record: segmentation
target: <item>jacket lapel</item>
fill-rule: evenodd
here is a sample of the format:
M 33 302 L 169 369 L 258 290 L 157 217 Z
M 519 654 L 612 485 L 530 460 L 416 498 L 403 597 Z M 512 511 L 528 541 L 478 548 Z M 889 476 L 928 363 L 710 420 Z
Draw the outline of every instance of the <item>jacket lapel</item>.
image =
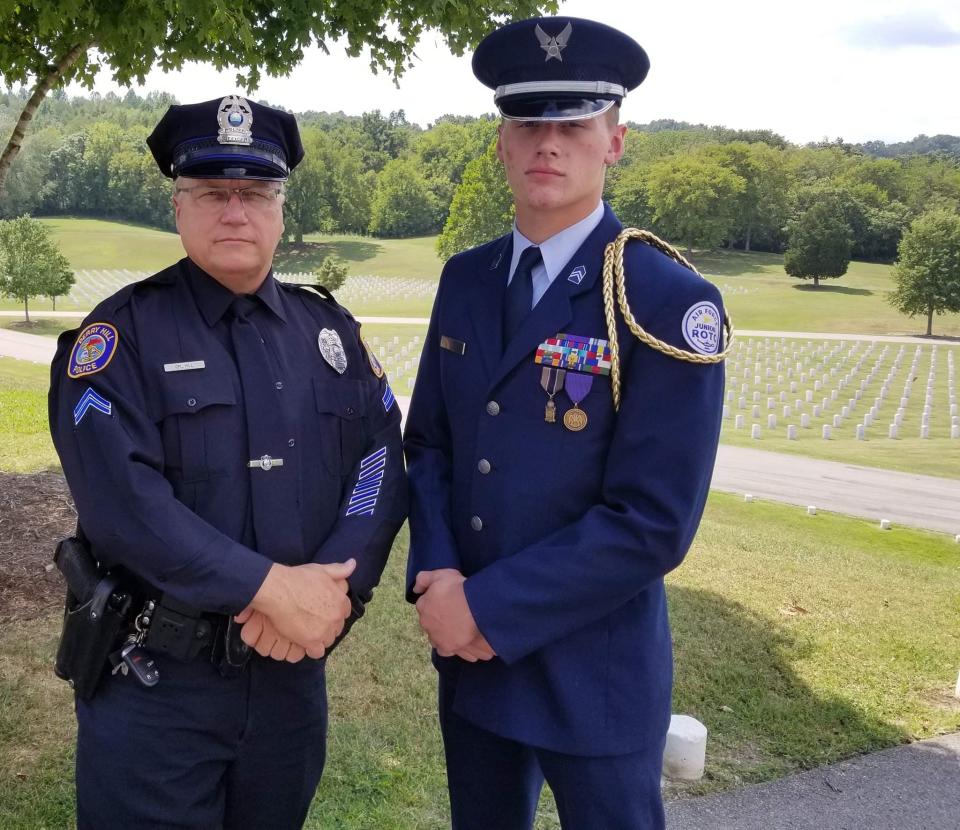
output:
M 487 376 L 492 375 L 501 359 L 503 348 L 503 313 L 507 276 L 511 260 L 512 248 L 512 233 L 497 241 L 493 247 L 491 257 L 486 269 L 479 273 L 473 282 L 468 300 L 468 314 L 475 332 L 477 348 L 480 353 Z
M 506 347 L 501 359 L 495 362 L 491 386 L 498 384 L 508 373 L 530 356 L 544 340 L 566 330 L 573 317 L 572 302 L 575 298 L 594 289 L 602 271 L 604 250 L 607 243 L 616 237 L 622 227 L 610 207 L 606 204 L 603 218 L 558 275 L 524 322 L 514 338 Z M 581 265 L 586 273 L 577 284 L 575 272 Z M 502 322 L 498 321 L 497 325 L 500 332 L 498 343 L 502 340 Z M 504 289 L 502 285 L 499 296 L 502 307 Z M 505 283 L 506 276 L 504 272 L 501 283 Z M 502 317 L 502 312 L 498 309 L 496 313 Z

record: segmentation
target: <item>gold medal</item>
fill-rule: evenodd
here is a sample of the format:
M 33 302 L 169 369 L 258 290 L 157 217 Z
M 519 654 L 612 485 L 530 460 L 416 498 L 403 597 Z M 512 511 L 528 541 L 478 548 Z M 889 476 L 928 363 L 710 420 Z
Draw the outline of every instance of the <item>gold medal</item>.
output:
M 545 408 L 545 422 L 550 423 L 556 423 L 556 405 L 551 397 L 548 401 Z
M 575 406 L 564 413 L 563 420 L 564 426 L 571 431 L 577 432 L 582 430 L 588 425 L 588 418 L 586 413 L 575 405 Z

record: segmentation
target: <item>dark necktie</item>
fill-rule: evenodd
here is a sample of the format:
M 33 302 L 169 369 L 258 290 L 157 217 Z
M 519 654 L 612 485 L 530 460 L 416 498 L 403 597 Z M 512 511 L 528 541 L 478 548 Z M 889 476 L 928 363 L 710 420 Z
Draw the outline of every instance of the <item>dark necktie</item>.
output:
M 256 549 L 271 560 L 283 563 L 298 563 L 304 561 L 299 499 L 298 466 L 294 450 L 288 447 L 289 430 L 283 408 L 282 385 L 271 366 L 266 345 L 250 316 L 257 307 L 258 301 L 249 297 L 236 297 L 231 307 L 230 331 L 241 381 L 246 419 L 249 456 L 244 462 L 249 475 Z
M 532 271 L 542 260 L 540 249 L 536 246 L 530 246 L 522 252 L 515 271 L 507 289 L 504 317 L 504 344 L 510 343 L 526 316 L 530 313 L 533 303 Z

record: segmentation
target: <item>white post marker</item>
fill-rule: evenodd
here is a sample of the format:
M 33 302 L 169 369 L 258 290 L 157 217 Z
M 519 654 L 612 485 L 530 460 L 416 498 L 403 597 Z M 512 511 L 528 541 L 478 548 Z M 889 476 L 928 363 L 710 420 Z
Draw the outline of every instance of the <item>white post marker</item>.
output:
M 691 716 L 683 715 L 672 715 L 667 735 L 663 759 L 663 772 L 666 777 L 683 780 L 699 780 L 704 775 L 706 745 L 708 732 L 704 724 Z
M 816 506 L 811 505 L 807 507 L 807 515 L 811 516 L 815 516 L 817 514 L 817 510 Z
M 879 525 L 881 530 L 891 530 L 891 521 L 888 519 L 881 519 Z

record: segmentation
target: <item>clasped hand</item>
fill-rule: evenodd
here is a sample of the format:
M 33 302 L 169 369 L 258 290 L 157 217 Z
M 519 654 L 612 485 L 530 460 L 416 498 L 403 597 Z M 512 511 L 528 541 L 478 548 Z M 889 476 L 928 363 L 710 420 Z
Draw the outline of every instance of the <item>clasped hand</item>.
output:
M 321 658 L 340 633 L 351 612 L 347 579 L 355 569 L 356 561 L 351 559 L 344 563 L 324 564 L 311 563 L 291 567 L 274 563 L 253 600 L 235 619 L 242 624 L 241 639 L 260 654 L 281 661 L 296 663 L 306 657 Z
M 431 644 L 442 657 L 457 656 L 469 662 L 491 660 L 496 654 L 478 628 L 468 604 L 463 586 L 466 579 L 457 569 L 447 568 L 418 572 L 412 591 L 420 596 L 416 603 L 420 624 Z

